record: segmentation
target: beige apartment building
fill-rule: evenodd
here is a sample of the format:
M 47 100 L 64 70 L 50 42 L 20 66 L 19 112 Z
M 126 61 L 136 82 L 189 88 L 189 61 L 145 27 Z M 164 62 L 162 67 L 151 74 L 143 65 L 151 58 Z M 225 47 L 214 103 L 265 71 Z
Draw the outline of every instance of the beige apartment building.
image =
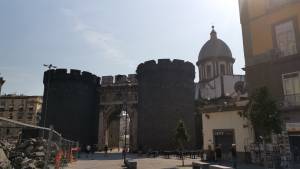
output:
M 1 96 L 0 97 L 0 117 L 2 117 L 13 120 L 33 125 L 38 125 L 42 108 L 42 96 L 35 96 L 13 95 L 3 95 Z M 19 131 L 19 128 L 16 128 L 12 125 L 6 122 L 0 121 L 0 137 L 13 137 L 17 135 Z
M 264 86 L 268 88 L 272 96 L 277 101 L 282 114 L 283 126 L 288 133 L 292 151 L 300 149 L 300 0 L 239 0 L 240 8 L 240 17 L 243 34 L 243 40 L 244 46 L 246 79 L 248 91 L 250 95 L 257 89 Z

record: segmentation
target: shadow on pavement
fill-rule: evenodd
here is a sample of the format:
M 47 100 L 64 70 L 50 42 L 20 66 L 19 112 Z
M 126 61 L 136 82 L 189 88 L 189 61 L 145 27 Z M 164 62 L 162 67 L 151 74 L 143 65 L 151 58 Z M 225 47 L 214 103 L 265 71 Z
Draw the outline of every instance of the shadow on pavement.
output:
M 120 160 L 124 159 L 122 157 L 122 153 L 115 152 L 109 153 L 105 155 L 104 153 L 100 152 L 95 152 L 97 153 L 87 155 L 86 153 L 80 153 L 80 158 L 77 159 L 80 160 Z M 146 157 L 138 157 L 137 155 L 133 154 L 127 154 L 127 158 L 134 159 L 142 159 Z

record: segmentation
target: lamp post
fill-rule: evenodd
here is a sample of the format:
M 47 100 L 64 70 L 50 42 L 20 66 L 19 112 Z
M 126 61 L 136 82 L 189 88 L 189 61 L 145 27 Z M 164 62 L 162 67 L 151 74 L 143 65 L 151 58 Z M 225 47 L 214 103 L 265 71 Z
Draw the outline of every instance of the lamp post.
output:
M 124 138 L 124 148 L 123 152 L 124 150 L 124 154 L 123 159 L 124 157 L 123 161 L 124 159 L 124 163 L 125 165 L 127 150 L 127 131 L 128 125 L 127 127 L 128 120 L 127 105 L 127 101 L 125 101 L 124 104 L 125 121 L 125 125 Z
M 47 107 L 48 102 L 48 98 L 50 86 L 50 75 L 51 75 L 49 71 L 48 75 L 48 79 L 47 86 L 48 84 L 46 94 L 45 104 L 43 105 L 45 105 L 44 112 L 43 127 L 46 127 L 46 119 L 47 111 L 48 105 Z M 45 63 L 43 66 L 48 68 L 48 70 L 50 70 L 54 68 L 55 69 L 58 67 L 54 66 L 52 64 L 46 65 Z M 44 129 L 43 131 L 43 138 L 44 136 Z
M 128 132 L 127 134 L 128 126 L 128 107 L 127 109 L 128 101 L 128 94 L 130 85 L 130 81 L 128 80 L 126 80 L 125 90 L 124 99 L 123 97 L 124 101 L 124 105 L 125 119 L 125 125 L 124 140 L 125 138 L 124 143 L 124 157 L 123 155 L 124 164 L 125 164 L 127 152 L 127 136 Z

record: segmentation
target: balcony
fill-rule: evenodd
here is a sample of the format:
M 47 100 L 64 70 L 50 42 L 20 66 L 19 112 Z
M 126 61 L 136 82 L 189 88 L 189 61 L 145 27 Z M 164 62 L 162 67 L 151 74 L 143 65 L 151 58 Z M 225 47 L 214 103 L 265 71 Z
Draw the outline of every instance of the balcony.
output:
M 300 106 L 300 94 L 293 94 L 291 95 L 285 95 L 283 101 L 283 107 L 289 108 L 288 107 Z

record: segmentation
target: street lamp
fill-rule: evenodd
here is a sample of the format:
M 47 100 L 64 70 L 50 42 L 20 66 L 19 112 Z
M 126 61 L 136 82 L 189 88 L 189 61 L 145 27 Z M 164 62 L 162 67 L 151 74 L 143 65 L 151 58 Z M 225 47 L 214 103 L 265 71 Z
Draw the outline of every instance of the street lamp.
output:
M 130 81 L 128 80 L 126 80 L 125 90 L 124 99 L 123 97 L 124 101 L 124 103 L 123 107 L 124 105 L 123 109 L 125 113 L 125 126 L 124 139 L 125 137 L 124 144 L 124 157 L 123 155 L 124 164 L 125 164 L 127 152 L 127 138 L 128 122 L 128 110 L 127 106 L 128 102 L 128 94 L 130 85 Z
M 48 87 L 47 85 L 46 98 L 45 102 L 44 106 L 45 104 L 44 112 L 43 127 L 46 127 L 46 123 L 47 107 L 49 106 L 47 106 L 49 91 L 50 87 L 49 89 L 50 85 L 50 74 L 52 73 L 48 72 L 48 81 L 47 83 Z M 48 70 L 50 70 L 54 68 L 55 69 L 58 67 L 51 65 L 53 64 L 46 65 L 48 64 L 44 64 L 43 66 L 48 68 Z M 44 129 L 43 131 L 43 137 L 44 135 Z
M 127 130 L 128 126 L 127 125 L 128 121 L 127 123 L 128 119 L 127 104 L 127 102 L 124 102 L 124 106 L 125 120 L 125 124 L 124 139 L 124 157 L 123 155 L 124 161 L 124 165 L 126 160 L 127 146 Z

